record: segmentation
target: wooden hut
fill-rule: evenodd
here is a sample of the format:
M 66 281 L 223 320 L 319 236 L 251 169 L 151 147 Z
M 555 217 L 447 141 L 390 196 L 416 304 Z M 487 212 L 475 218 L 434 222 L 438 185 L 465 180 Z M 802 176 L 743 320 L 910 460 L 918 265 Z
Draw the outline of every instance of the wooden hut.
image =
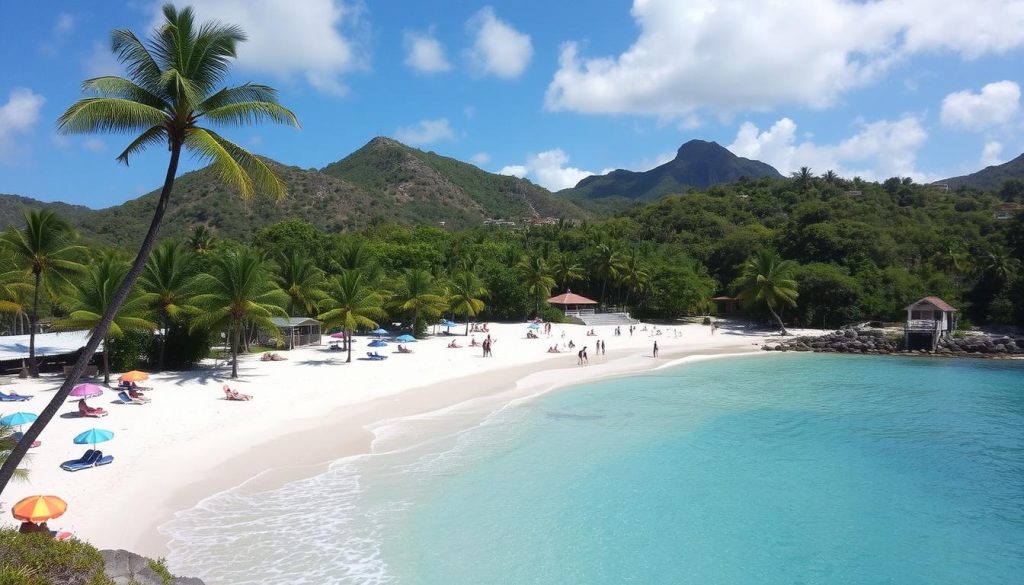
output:
M 594 314 L 594 309 L 589 307 L 599 304 L 598 302 L 573 293 L 568 288 L 564 294 L 552 297 L 547 300 L 548 304 L 555 306 L 562 310 L 565 315 L 580 317 L 584 313 Z
M 321 345 L 321 322 L 311 318 L 299 317 L 280 318 L 275 317 L 270 320 L 280 331 L 287 349 L 308 345 Z
M 921 299 L 906 307 L 907 315 L 905 327 L 904 348 L 909 349 L 926 349 L 933 352 L 936 347 L 939 339 L 952 333 L 956 328 L 958 310 L 938 297 L 930 296 Z
M 723 295 L 723 296 L 714 297 L 711 299 L 714 303 L 716 308 L 716 314 L 721 315 L 725 315 L 734 314 L 740 312 L 742 309 L 741 301 L 737 298 Z

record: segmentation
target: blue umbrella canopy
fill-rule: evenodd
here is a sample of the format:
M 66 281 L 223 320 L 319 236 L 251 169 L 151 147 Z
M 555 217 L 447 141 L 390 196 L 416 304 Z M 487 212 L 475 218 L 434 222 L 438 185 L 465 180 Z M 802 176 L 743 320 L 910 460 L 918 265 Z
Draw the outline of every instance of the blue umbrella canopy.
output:
M 416 342 L 416 338 L 411 335 L 407 334 L 403 334 L 403 335 L 396 337 L 396 340 L 400 342 Z
M 534 330 L 539 329 L 542 327 L 537 323 L 530 323 L 532 324 L 528 325 L 528 328 Z
M 108 441 L 114 437 L 114 433 L 108 430 L 93 428 L 77 435 L 72 441 L 76 444 L 92 444 L 94 448 L 97 443 Z
M 454 322 L 446 319 L 441 322 L 444 327 L 449 328 L 457 326 L 458 325 Z
M 377 328 L 370 332 L 376 335 L 384 335 L 388 334 L 388 331 L 382 328 Z
M 388 345 L 387 342 L 378 339 L 373 341 L 368 344 L 368 347 L 383 347 Z
M 0 424 L 11 426 L 20 426 L 25 424 L 29 424 L 35 421 L 37 417 L 35 414 L 27 412 L 17 412 L 0 418 Z

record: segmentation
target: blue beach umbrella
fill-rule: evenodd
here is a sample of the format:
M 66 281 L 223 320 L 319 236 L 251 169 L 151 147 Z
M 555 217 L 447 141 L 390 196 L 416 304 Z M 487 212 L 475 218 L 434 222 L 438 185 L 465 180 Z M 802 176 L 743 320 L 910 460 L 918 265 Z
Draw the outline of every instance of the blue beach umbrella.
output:
M 109 441 L 114 437 L 114 433 L 108 430 L 93 428 L 77 435 L 72 441 L 76 444 L 91 444 L 94 449 L 97 443 Z
M 366 346 L 370 347 L 384 347 L 388 345 L 385 341 L 379 339 L 371 342 Z
M 528 327 L 529 329 L 534 330 L 540 329 L 542 327 L 537 323 L 531 323 Z
M 378 328 L 370 332 L 373 334 L 376 335 L 387 335 L 388 331 L 382 328 Z
M 407 343 L 416 342 L 416 338 L 411 335 L 407 334 L 402 335 L 397 337 L 395 341 L 403 342 Z
M 22 425 L 29 424 L 35 421 L 37 417 L 35 414 L 27 412 L 18 412 L 0 418 L 0 424 L 19 427 L 19 431 Z

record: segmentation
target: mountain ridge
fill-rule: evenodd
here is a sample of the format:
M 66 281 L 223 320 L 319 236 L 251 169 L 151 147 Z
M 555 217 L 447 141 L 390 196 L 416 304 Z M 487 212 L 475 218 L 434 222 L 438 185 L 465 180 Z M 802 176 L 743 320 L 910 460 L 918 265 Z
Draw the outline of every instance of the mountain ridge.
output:
M 996 191 L 1001 189 L 1006 180 L 1013 179 L 1024 180 L 1024 153 L 1007 162 L 999 165 L 992 165 L 970 174 L 945 179 L 935 182 L 935 184 L 945 184 L 951 189 L 966 187 L 973 188 L 984 191 Z

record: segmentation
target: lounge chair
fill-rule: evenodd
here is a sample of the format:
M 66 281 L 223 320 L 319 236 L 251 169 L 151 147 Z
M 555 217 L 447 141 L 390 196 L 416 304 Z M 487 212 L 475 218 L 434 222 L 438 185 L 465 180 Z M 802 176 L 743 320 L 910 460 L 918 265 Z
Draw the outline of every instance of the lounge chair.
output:
M 13 434 L 13 438 L 15 442 L 20 442 L 24 436 L 24 432 L 18 431 Z M 41 441 L 35 439 L 30 446 L 30 448 L 35 448 L 41 446 Z
M 13 392 L 6 394 L 0 391 L 0 402 L 20 402 L 29 400 L 34 397 L 31 395 L 20 395 Z
M 88 449 L 80 458 L 63 462 L 60 466 L 64 470 L 73 472 L 94 466 L 97 460 L 103 455 L 99 450 Z
M 117 402 L 121 404 L 133 404 L 140 405 L 144 404 L 150 400 L 146 399 L 137 399 L 130 396 L 124 391 L 118 392 L 118 398 Z
M 253 398 L 251 395 L 243 394 L 236 391 L 225 385 L 223 388 L 225 395 L 225 399 L 231 401 L 248 401 Z
M 98 418 L 106 416 L 109 414 L 105 409 L 98 407 L 89 407 L 83 399 L 78 402 L 78 412 L 81 416 L 85 417 Z
M 375 361 L 379 361 L 387 359 L 387 356 L 373 352 L 367 352 L 367 354 L 368 358 Z

